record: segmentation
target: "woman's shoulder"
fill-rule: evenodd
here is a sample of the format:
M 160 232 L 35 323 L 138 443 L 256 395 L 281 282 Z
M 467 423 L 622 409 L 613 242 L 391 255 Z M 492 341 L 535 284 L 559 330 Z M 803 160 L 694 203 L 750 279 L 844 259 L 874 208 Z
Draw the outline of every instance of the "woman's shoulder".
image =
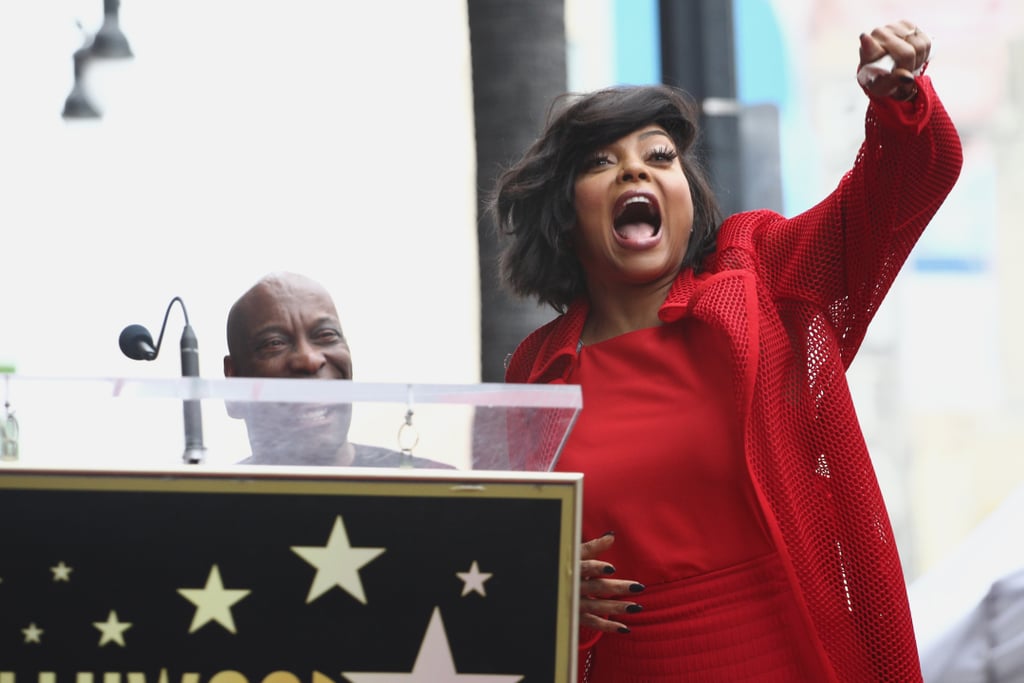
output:
M 731 250 L 755 251 L 761 233 L 774 225 L 785 222 L 786 218 L 777 212 L 769 209 L 758 209 L 733 214 L 723 221 L 718 232 L 715 251 L 711 254 L 704 268 L 713 272 L 721 269 L 734 268 L 735 264 L 727 256 Z
M 571 305 L 569 310 L 536 329 L 520 342 L 508 359 L 506 370 L 506 381 L 516 383 L 540 382 L 557 359 L 574 355 L 588 307 L 584 301 L 580 300 Z
M 753 241 L 758 231 L 772 225 L 787 220 L 784 216 L 774 210 L 766 209 L 758 209 L 736 213 L 729 217 L 722 223 L 718 237 L 718 246 L 733 246 L 738 243 Z

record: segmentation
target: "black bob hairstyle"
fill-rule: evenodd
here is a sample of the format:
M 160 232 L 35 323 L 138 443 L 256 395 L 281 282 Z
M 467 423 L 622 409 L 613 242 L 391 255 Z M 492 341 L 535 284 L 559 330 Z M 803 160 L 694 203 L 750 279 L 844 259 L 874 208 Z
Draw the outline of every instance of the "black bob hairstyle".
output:
M 522 297 L 533 297 L 563 313 L 571 302 L 587 291 L 583 271 L 573 249 L 571 235 L 576 219 L 574 207 L 574 184 L 582 166 L 591 153 L 647 125 L 656 124 L 668 132 L 677 147 L 693 200 L 694 210 L 693 234 L 680 266 L 698 268 L 707 255 L 714 251 L 721 214 L 707 178 L 695 155 L 694 144 L 698 136 L 698 109 L 690 96 L 682 90 L 665 85 L 617 86 L 581 95 L 563 95 L 556 99 L 544 131 L 519 161 L 499 175 L 488 207 L 503 244 L 499 260 L 502 279 L 512 292 Z

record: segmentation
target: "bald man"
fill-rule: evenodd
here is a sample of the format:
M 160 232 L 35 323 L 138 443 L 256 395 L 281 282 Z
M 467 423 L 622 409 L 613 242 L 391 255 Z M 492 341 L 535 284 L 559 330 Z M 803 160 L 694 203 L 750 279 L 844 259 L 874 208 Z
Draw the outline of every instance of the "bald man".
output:
M 332 379 L 351 380 L 353 375 L 351 354 L 332 298 L 323 286 L 308 277 L 293 273 L 271 273 L 262 278 L 239 298 L 230 309 L 227 321 L 228 354 L 222 363 L 225 377 L 254 377 Z M 410 465 L 417 467 L 448 467 L 425 459 L 413 458 L 411 464 L 397 451 L 348 442 L 348 433 L 351 422 L 351 404 L 261 403 L 232 404 L 229 409 L 232 416 L 245 418 L 252 454 L 242 464 L 369 466 L 384 467 Z

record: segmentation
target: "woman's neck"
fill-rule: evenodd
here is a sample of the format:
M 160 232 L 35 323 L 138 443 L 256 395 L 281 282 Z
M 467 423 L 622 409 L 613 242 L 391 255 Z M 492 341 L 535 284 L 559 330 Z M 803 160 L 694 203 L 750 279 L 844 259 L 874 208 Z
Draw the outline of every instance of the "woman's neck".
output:
M 658 326 L 661 322 L 658 314 L 672 281 L 656 286 L 647 286 L 592 290 L 590 294 L 590 309 L 581 334 L 581 341 L 585 344 L 594 344 L 635 330 Z

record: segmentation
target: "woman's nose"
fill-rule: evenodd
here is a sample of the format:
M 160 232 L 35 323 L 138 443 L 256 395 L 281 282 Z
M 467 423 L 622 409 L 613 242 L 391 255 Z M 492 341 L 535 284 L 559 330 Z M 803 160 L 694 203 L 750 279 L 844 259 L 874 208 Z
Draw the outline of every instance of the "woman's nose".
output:
M 645 180 L 649 179 L 648 173 L 639 159 L 631 158 L 624 160 L 619 178 L 624 182 L 629 182 L 639 180 Z

